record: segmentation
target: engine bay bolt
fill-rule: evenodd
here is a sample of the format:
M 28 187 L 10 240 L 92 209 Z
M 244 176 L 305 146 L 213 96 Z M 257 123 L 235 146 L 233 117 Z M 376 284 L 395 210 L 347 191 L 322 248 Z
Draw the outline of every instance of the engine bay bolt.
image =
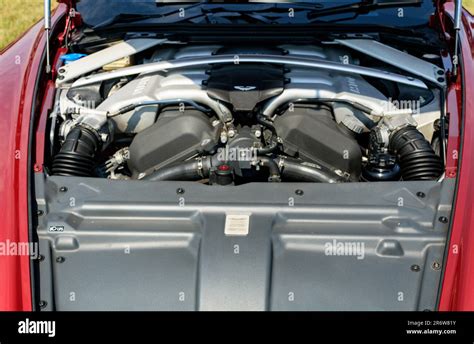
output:
M 228 137 L 232 138 L 234 137 L 236 133 L 234 129 L 229 129 L 228 133 Z
M 437 261 L 433 262 L 432 266 L 433 270 L 440 270 L 441 266 L 442 265 L 438 262 Z
M 64 186 L 63 186 L 61 187 L 60 187 L 59 191 L 64 193 L 68 191 L 68 188 Z
M 62 69 L 59 69 L 59 73 L 65 73 L 65 69 L 64 68 L 60 68 Z
M 260 138 L 262 134 L 263 133 L 259 130 L 256 130 L 255 133 L 255 137 Z
M 448 218 L 446 216 L 442 216 L 438 218 L 439 222 L 444 223 L 448 223 Z
M 417 197 L 421 198 L 425 198 L 426 196 L 427 195 L 423 192 L 417 192 Z
M 273 175 L 269 177 L 268 180 L 270 182 L 274 182 L 272 183 L 278 182 L 276 183 L 281 182 L 281 179 L 279 175 Z
M 41 216 L 45 213 L 41 210 L 37 210 L 37 214 L 36 212 L 37 216 Z
M 295 194 L 299 196 L 303 196 L 304 195 L 304 191 L 300 189 L 297 189 L 295 192 Z
M 40 254 L 39 253 L 36 259 L 41 262 L 45 260 L 45 256 Z
M 56 262 L 59 263 L 63 263 L 65 262 L 65 258 L 61 256 L 60 256 L 56 258 Z
M 439 75 L 444 75 L 445 72 L 442 70 L 438 70 L 437 73 Z
M 421 269 L 419 265 L 414 264 L 414 265 L 411 266 L 411 271 L 415 272 L 419 272 Z
M 43 300 L 41 300 L 40 302 L 39 300 L 38 306 L 42 309 L 43 309 L 47 306 L 47 302 Z
M 182 188 L 178 188 L 176 191 L 177 194 L 181 195 L 185 193 L 185 190 Z

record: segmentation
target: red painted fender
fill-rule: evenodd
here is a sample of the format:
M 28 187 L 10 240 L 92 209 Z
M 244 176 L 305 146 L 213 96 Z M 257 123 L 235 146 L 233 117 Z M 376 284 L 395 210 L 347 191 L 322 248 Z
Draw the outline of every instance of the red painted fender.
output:
M 461 32 L 462 58 L 464 70 L 464 88 L 460 84 L 452 86 L 452 92 L 458 94 L 457 104 L 448 104 L 448 108 L 456 105 L 464 110 L 463 126 L 464 130 L 462 141 L 462 150 L 460 156 L 461 162 L 458 177 L 458 187 L 453 215 L 451 233 L 441 293 L 439 310 L 448 311 L 474 311 L 474 165 L 473 161 L 474 153 L 474 19 L 468 12 L 464 10 L 462 21 L 463 26 Z M 453 17 L 454 9 L 453 3 L 445 3 L 445 10 L 449 16 Z M 461 94 L 464 101 L 461 101 Z
M 0 242 L 5 244 L 10 243 L 28 243 L 28 172 L 30 120 L 33 109 L 35 88 L 40 71 L 40 65 L 45 47 L 45 36 L 42 20 L 28 30 L 24 35 L 0 53 L 0 150 L 2 154 L 0 161 Z M 5 255 L 3 251 L 0 255 L 0 310 L 11 311 L 26 311 L 32 309 L 30 262 L 29 256 L 23 255 Z M 59 5 L 52 18 L 52 25 L 56 25 L 69 9 L 64 3 Z M 42 92 L 37 92 L 40 97 Z

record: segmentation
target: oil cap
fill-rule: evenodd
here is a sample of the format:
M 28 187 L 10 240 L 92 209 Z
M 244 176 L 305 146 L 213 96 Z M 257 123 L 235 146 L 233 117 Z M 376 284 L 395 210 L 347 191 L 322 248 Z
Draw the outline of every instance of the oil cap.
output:
M 210 184 L 215 185 L 229 185 L 233 184 L 233 170 L 231 166 L 226 164 L 222 164 L 214 168 L 214 169 L 211 173 L 210 180 Z

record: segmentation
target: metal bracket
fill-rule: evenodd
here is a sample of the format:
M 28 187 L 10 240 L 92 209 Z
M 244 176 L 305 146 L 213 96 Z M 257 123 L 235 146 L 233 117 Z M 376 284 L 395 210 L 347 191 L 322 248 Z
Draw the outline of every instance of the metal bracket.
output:
M 105 65 L 125 57 L 130 56 L 155 46 L 167 42 L 167 39 L 157 39 L 141 38 L 139 39 L 131 39 L 117 44 L 76 61 L 64 66 L 59 69 L 59 75 L 56 81 L 56 85 L 59 86 L 67 82 L 75 79 L 87 73 L 100 68 Z
M 442 87 L 446 86 L 445 71 L 433 64 L 401 51 L 374 40 L 366 39 L 345 39 L 343 40 L 337 39 L 336 42 L 342 45 L 379 60 L 425 79 L 437 85 Z
M 335 62 L 319 59 L 299 57 L 249 54 L 250 55 L 220 55 L 208 57 L 199 57 L 185 58 L 167 61 L 163 61 L 124 68 L 110 72 L 96 74 L 82 78 L 73 83 L 72 87 L 78 87 L 125 76 L 154 73 L 162 71 L 213 64 L 227 64 L 232 63 L 236 64 L 245 63 L 269 63 L 310 68 L 329 70 L 356 74 L 388 80 L 424 89 L 428 89 L 425 83 L 415 78 L 371 68 L 354 65 Z

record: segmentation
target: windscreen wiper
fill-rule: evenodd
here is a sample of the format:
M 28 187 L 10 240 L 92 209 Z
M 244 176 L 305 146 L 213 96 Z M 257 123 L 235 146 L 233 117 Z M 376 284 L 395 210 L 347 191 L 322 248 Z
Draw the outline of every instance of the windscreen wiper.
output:
M 128 13 L 123 13 L 96 25 L 91 29 L 98 30 L 110 27 L 119 24 L 127 25 L 126 24 L 146 22 L 149 21 L 153 24 L 153 19 L 157 19 L 157 23 L 162 24 L 173 24 L 189 22 L 194 23 L 202 23 L 227 24 L 232 23 L 232 19 L 240 19 L 250 23 L 273 23 L 277 19 L 288 17 L 289 8 L 298 13 L 308 13 L 317 10 L 323 9 L 324 5 L 317 3 L 309 5 L 301 3 L 292 4 L 284 3 L 249 3 L 241 4 L 200 2 L 185 7 L 181 6 L 172 8 L 164 12 L 150 14 Z M 181 13 L 185 13 L 184 17 Z
M 196 3 L 186 7 L 180 6 L 180 8 L 172 8 L 167 11 L 154 14 L 127 13 L 121 13 L 107 20 L 96 25 L 91 29 L 95 30 L 100 29 L 116 24 L 125 24 L 137 22 L 155 18 L 159 19 L 164 18 L 171 16 L 179 15 L 180 11 L 187 11 L 202 5 L 201 3 Z
M 349 13 L 353 13 L 353 17 L 379 9 L 420 6 L 424 0 L 388 0 L 384 1 L 374 0 L 366 0 L 364 1 L 326 8 L 322 3 L 313 3 L 309 4 L 297 3 L 244 3 L 240 4 L 200 2 L 184 7 L 174 7 L 165 12 L 153 14 L 120 14 L 115 17 L 97 25 L 91 29 L 96 30 L 109 28 L 118 24 L 142 23 L 149 24 L 177 24 L 181 23 L 206 24 L 228 24 L 235 23 L 236 18 L 247 23 L 255 23 L 272 24 L 284 19 L 286 23 L 293 21 L 287 16 L 290 8 L 299 16 L 303 16 L 310 23 L 318 22 L 320 17 Z
M 373 11 L 381 9 L 397 8 L 412 7 L 419 7 L 423 4 L 423 0 L 399 0 L 395 1 L 389 0 L 385 1 L 373 0 L 364 1 L 336 6 L 324 9 L 311 11 L 308 15 L 308 20 L 313 21 L 321 17 L 342 14 L 351 13 L 355 14 L 351 18 L 351 19 L 356 17 L 361 14 L 366 14 Z

